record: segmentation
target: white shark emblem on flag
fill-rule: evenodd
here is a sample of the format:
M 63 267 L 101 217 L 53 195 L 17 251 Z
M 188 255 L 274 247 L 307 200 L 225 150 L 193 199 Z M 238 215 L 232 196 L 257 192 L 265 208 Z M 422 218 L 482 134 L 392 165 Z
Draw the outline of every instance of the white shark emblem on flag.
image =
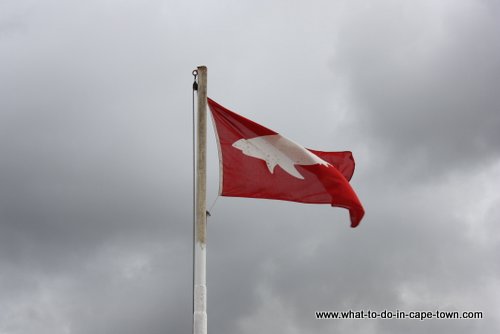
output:
M 277 164 L 289 174 L 299 179 L 305 179 L 295 167 L 295 165 L 313 165 L 318 164 L 327 166 L 331 166 L 329 163 L 323 160 L 300 145 L 285 137 L 276 134 L 257 137 L 249 139 L 240 139 L 233 143 L 232 146 L 242 151 L 242 153 L 248 156 L 260 159 L 265 161 L 271 174 L 274 174 L 274 169 Z

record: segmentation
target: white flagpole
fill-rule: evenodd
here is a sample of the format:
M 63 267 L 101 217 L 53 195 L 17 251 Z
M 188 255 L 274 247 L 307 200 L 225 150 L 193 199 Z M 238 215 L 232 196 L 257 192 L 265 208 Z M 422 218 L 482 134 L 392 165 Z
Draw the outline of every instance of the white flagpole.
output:
M 196 198 L 196 207 L 194 233 L 194 288 L 193 296 L 194 300 L 193 321 L 193 334 L 207 334 L 207 311 L 206 262 L 206 132 L 207 87 L 207 67 L 203 66 L 197 66 L 198 82 L 197 125 L 197 145 Z

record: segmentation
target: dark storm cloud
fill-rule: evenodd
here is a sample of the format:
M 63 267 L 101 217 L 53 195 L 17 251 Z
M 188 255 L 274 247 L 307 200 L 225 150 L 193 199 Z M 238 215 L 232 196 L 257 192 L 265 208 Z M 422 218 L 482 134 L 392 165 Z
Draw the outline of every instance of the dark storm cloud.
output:
M 146 3 L 111 1 L 55 2 L 3 2 L 0 14 L 0 333 L 174 333 L 191 331 L 191 70 L 200 63 L 209 67 L 209 95 L 221 103 L 312 148 L 327 150 L 353 149 L 358 167 L 352 182 L 368 212 L 360 228 L 350 230 L 345 209 L 269 201 L 219 198 L 209 219 L 208 274 L 209 331 L 224 333 L 291 333 L 337 331 L 363 333 L 435 332 L 446 333 L 497 333 L 500 324 L 495 312 L 498 306 L 498 197 L 494 184 L 498 183 L 498 85 L 498 6 L 493 2 L 454 1 L 440 2 L 381 1 L 377 5 L 355 0 L 306 4 L 298 2 L 205 2 L 157 1 Z M 383 309 L 393 307 L 408 310 L 446 309 L 483 310 L 488 318 L 479 321 L 405 322 L 389 321 L 316 321 L 314 310 Z M 218 184 L 217 156 L 213 134 L 209 130 L 209 207 L 213 203 Z
M 96 1 L 82 6 L 50 1 L 42 6 L 37 4 L 7 5 L 13 14 L 6 20 L 13 28 L 3 32 L 0 41 L 2 60 L 0 131 L 1 142 L 0 241 L 1 284 L 0 327 L 4 333 L 105 332 L 137 332 L 137 327 L 156 319 L 149 332 L 161 332 L 157 327 L 166 327 L 164 313 L 152 312 L 155 302 L 178 301 L 162 309 L 178 319 L 191 308 L 182 291 L 182 273 L 190 272 L 190 247 L 178 244 L 179 232 L 189 244 L 190 226 L 185 224 L 189 211 L 189 193 L 177 191 L 189 180 L 189 173 L 182 165 L 171 163 L 174 158 L 189 159 L 180 141 L 175 148 L 167 139 L 189 124 L 189 115 L 183 118 L 165 104 L 172 86 L 165 79 L 164 69 L 155 65 L 163 50 L 156 50 L 151 28 L 158 22 L 146 14 L 134 13 L 134 6 L 103 9 Z M 127 324 L 119 314 L 142 314 L 142 321 Z M 137 300 L 133 307 L 118 307 L 118 300 Z M 157 276 L 169 287 L 158 291 Z M 147 263 L 151 268 L 133 267 L 138 260 Z M 150 306 L 138 313 L 143 304 L 147 299 Z M 128 274 L 130 266 L 140 274 Z
M 321 209 L 296 208 L 285 204 L 274 209 L 266 208 L 265 213 L 247 213 L 257 233 L 244 236 L 258 242 L 257 257 L 267 240 L 279 240 L 279 245 L 266 250 L 247 284 L 240 280 L 242 289 L 252 289 L 259 306 L 253 313 L 243 315 L 238 327 L 245 333 L 264 328 L 270 333 L 284 327 L 299 332 L 312 328 L 320 331 L 343 330 L 347 332 L 397 332 L 403 330 L 413 332 L 431 328 L 451 333 L 459 328 L 464 331 L 494 332 L 495 322 L 480 320 L 458 324 L 454 321 L 422 323 L 407 321 L 327 321 L 319 322 L 314 319 L 314 311 L 319 310 L 372 309 L 370 310 L 457 309 L 471 308 L 493 311 L 496 297 L 490 294 L 496 285 L 495 280 L 498 270 L 495 250 L 498 246 L 497 229 L 476 215 L 468 219 L 463 219 L 469 210 L 480 212 L 483 203 L 463 208 L 461 195 L 465 190 L 472 191 L 471 196 L 488 198 L 494 191 L 487 178 L 480 176 L 465 183 L 457 179 L 439 185 L 419 187 L 403 193 L 396 187 L 384 189 L 384 196 L 364 195 L 372 200 L 367 206 L 367 224 L 356 230 L 350 230 L 339 224 L 343 217 Z M 270 227 L 268 216 L 279 217 L 281 212 L 287 212 L 286 220 L 275 219 Z M 498 178 L 498 167 L 486 174 Z M 491 221 L 497 220 L 499 215 L 491 214 Z M 453 211 L 442 209 L 456 205 Z M 215 299 L 227 298 L 216 294 Z
M 460 1 L 454 4 L 433 6 L 427 3 L 394 5 L 391 1 L 357 11 L 355 15 L 349 17 L 342 30 L 345 37 L 337 44 L 338 50 L 334 63 L 335 71 L 345 72 L 358 117 L 364 128 L 398 157 L 399 163 L 419 166 L 414 174 L 430 176 L 438 175 L 451 168 L 468 168 L 491 162 L 498 157 L 500 114 L 498 113 L 500 102 L 496 89 L 500 83 L 500 67 L 498 63 L 500 52 L 498 10 L 484 2 Z

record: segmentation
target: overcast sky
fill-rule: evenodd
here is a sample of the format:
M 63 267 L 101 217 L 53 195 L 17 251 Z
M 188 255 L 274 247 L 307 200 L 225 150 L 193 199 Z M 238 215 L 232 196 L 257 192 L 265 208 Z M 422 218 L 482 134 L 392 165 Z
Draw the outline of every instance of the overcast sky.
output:
M 234 198 L 218 198 L 208 222 L 208 323 L 209 333 L 357 333 L 426 333 L 491 334 L 500 332 L 500 51 L 500 4 L 494 0 L 433 0 L 237 1 L 1 0 L 0 5 L 0 334 L 131 334 L 190 333 L 192 324 L 192 157 L 191 71 L 198 65 L 208 66 L 208 95 L 225 106 L 311 148 L 321 150 L 352 150 L 358 166 L 351 182 L 367 211 L 360 227 L 351 230 L 347 211 L 329 206 Z M 352 310 L 483 311 L 483 320 L 316 320 L 314 312 Z M 217 198 L 218 164 L 214 133 L 209 127 L 208 206 Z

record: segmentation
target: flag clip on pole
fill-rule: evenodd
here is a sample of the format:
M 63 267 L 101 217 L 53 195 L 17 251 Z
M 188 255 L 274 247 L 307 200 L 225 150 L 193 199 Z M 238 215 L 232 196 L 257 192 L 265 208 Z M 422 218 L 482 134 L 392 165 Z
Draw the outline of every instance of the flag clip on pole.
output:
M 195 199 L 196 203 L 194 229 L 194 268 L 193 296 L 194 300 L 193 319 L 193 334 L 207 334 L 207 311 L 206 262 L 206 220 L 207 216 L 206 207 L 206 138 L 207 126 L 206 122 L 207 98 L 207 67 L 198 65 L 197 70 L 198 75 L 197 100 L 197 117 L 196 174 Z

